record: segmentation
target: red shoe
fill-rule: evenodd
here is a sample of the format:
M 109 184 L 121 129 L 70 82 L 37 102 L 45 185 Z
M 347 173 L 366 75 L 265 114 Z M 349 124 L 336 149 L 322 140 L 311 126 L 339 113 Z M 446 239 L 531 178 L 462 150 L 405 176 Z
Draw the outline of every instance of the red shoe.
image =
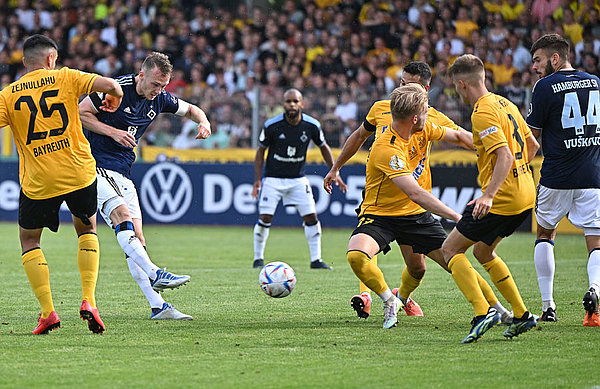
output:
M 597 312 L 593 312 L 593 313 L 586 312 L 585 317 L 583 322 L 583 326 L 592 327 L 600 327 L 600 318 Z
M 423 312 L 418 303 L 415 301 L 410 297 L 407 300 L 406 304 L 404 304 L 403 308 L 407 316 L 420 316 L 420 317 L 424 316 Z M 399 293 L 398 295 L 399 289 L 395 287 L 392 291 L 392 292 L 396 297 L 400 298 Z
M 38 321 L 38 325 L 32 332 L 32 334 L 47 334 L 54 329 L 60 327 L 60 320 L 56 312 L 57 311 L 52 311 L 48 317 L 49 318 L 43 319 L 40 314 Z
M 361 295 L 356 295 L 351 298 L 351 306 L 356 312 L 359 318 L 367 319 L 369 317 L 371 308 L 371 299 L 369 295 L 365 294 L 359 294 Z
M 102 334 L 105 330 L 104 324 L 100 318 L 98 309 L 91 306 L 87 300 L 83 300 L 80 310 L 80 316 L 83 320 L 87 320 L 89 329 L 94 333 Z

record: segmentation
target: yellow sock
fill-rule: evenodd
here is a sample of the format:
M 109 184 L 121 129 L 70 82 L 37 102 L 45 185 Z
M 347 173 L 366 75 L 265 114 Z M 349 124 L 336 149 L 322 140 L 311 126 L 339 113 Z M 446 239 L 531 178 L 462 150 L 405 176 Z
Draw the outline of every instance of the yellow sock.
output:
M 402 280 L 401 284 L 399 288 L 399 294 L 403 299 L 407 299 L 410 295 L 421 283 L 422 279 L 417 279 L 412 276 L 408 271 L 406 267 L 405 267 L 402 273 Z
M 370 290 L 359 278 L 359 288 L 360 294 L 367 292 L 371 293 L 370 292 Z M 370 260 L 373 264 L 377 265 L 377 257 L 375 254 Z
M 501 293 L 511 305 L 515 317 L 520 319 L 527 310 L 521 297 L 520 294 L 508 267 L 500 257 L 497 257 L 492 260 L 484 264 L 483 265 L 484 269 L 489 273 L 492 280 Z
M 486 300 L 480 287 L 479 286 L 474 270 L 466 256 L 463 254 L 454 255 L 448 264 L 454 280 L 463 294 L 472 305 L 475 311 L 475 316 L 486 315 L 490 307 Z
M 78 265 L 81 279 L 83 300 L 87 300 L 92 307 L 96 308 L 95 291 L 98 275 L 99 265 L 99 245 L 97 235 L 90 233 L 80 235 L 78 246 Z
M 22 255 L 22 262 L 29 281 L 34 293 L 40 304 L 42 312 L 42 318 L 47 318 L 51 312 L 55 310 L 53 303 L 49 279 L 49 271 L 47 263 L 41 248 L 37 248 L 29 251 Z
M 477 277 L 478 283 L 483 294 L 490 307 L 493 307 L 498 301 L 498 300 L 491 287 L 489 284 L 481 275 L 476 269 L 473 269 Z
M 347 258 L 354 273 L 367 287 L 379 295 L 386 291 L 389 288 L 384 279 L 383 274 L 377 265 L 363 252 L 355 250 L 347 252 Z

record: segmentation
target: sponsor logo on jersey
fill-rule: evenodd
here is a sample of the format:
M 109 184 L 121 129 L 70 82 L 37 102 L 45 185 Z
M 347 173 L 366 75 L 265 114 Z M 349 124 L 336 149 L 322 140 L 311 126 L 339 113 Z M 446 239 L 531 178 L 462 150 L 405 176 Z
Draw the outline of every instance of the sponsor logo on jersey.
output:
M 193 188 L 189 177 L 185 170 L 173 163 L 165 162 L 156 165 L 149 169 L 144 176 L 141 183 L 141 198 L 144 209 L 157 221 L 166 223 L 175 221 L 182 217 L 188 210 L 192 202 L 193 194 Z
M 288 146 L 287 150 L 287 154 L 290 158 L 291 157 L 295 156 L 296 152 L 296 147 Z
M 492 126 L 480 132 L 479 135 L 481 139 L 489 135 L 497 132 L 498 130 L 496 126 Z
M 126 107 L 123 111 L 128 114 L 132 114 L 132 112 L 130 108 L 131 107 Z
M 393 155 L 390 160 L 390 167 L 394 170 L 400 170 L 404 169 L 405 165 L 403 159 L 402 161 L 398 155 Z
M 279 139 L 286 139 L 286 138 L 285 134 L 281 133 L 278 138 Z

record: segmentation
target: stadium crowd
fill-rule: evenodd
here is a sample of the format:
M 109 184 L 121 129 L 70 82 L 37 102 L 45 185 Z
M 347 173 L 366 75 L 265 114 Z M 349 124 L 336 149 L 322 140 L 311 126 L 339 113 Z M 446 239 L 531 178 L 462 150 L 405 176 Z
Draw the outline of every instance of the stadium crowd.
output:
M 200 1 L 165 0 L 0 0 L 0 83 L 3 87 L 24 74 L 21 44 L 28 35 L 43 32 L 59 44 L 59 61 L 62 65 L 108 76 L 138 72 L 149 50 L 168 54 L 174 66 L 173 77 L 166 90 L 206 110 L 212 124 L 213 135 L 202 142 L 194 141 L 196 123 L 170 115 L 160 115 L 147 135 L 146 142 L 157 146 L 219 148 L 251 146 L 252 106 L 259 106 L 261 124 L 268 118 L 282 112 L 281 102 L 284 89 L 294 86 L 304 92 L 305 112 L 320 120 L 328 143 L 333 147 L 341 147 L 347 135 L 361 123 L 372 103 L 387 96 L 399 83 L 400 72 L 405 64 L 414 60 L 427 62 L 434 72 L 430 93 L 431 104 L 467 129 L 470 125 L 468 110 L 464 107 L 446 75 L 448 67 L 457 56 L 466 53 L 477 55 L 485 62 L 489 90 L 505 96 L 515 103 L 525 115 L 537 75 L 530 70 L 531 58 L 529 51 L 531 44 L 544 33 L 554 32 L 564 36 L 572 43 L 571 64 L 582 70 L 599 76 L 600 29 L 598 0 L 439 0 L 373 0 L 369 2 L 354 0 L 295 0 L 271 1 L 271 7 L 247 9 L 246 2 L 233 1 L 215 8 Z

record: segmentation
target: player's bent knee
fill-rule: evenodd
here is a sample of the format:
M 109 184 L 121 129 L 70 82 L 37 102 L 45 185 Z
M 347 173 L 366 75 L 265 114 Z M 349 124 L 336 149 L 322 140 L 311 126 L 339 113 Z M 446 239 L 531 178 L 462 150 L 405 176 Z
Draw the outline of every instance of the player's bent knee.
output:
M 273 216 L 273 215 L 266 214 L 262 214 L 260 215 L 259 216 L 259 220 L 266 224 L 270 224 L 272 222 Z
M 370 258 L 367 254 L 361 251 L 357 250 L 351 250 L 347 252 L 347 259 L 352 269 L 355 271 L 362 268 Z

